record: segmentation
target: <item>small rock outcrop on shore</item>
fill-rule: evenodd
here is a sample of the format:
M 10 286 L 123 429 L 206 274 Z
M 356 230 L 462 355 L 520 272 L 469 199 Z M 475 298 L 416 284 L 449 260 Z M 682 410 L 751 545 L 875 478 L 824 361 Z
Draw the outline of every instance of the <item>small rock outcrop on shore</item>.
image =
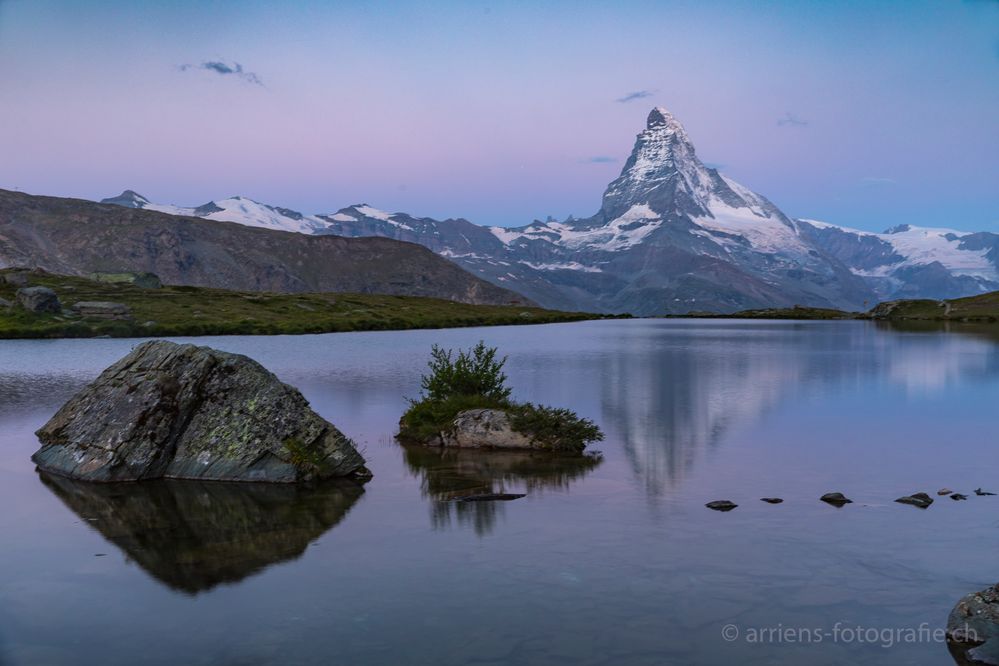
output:
M 62 306 L 57 295 L 53 290 L 46 287 L 35 286 L 18 289 L 16 293 L 16 297 L 20 305 L 25 309 L 31 312 L 38 313 L 48 313 L 57 314 L 62 311 Z
M 28 274 L 23 271 L 11 271 L 0 275 L 0 282 L 10 285 L 21 287 L 28 286 Z
M 946 633 L 949 648 L 956 661 L 961 664 L 999 664 L 999 583 L 981 591 L 969 594 L 960 600 L 951 612 L 948 618 Z
M 82 317 L 115 320 L 126 320 L 131 319 L 131 313 L 129 309 L 125 304 L 113 302 L 101 301 L 82 301 L 74 304 L 71 309 Z
M 193 345 L 156 341 L 141 344 L 66 403 L 37 433 L 43 446 L 31 457 L 41 470 L 77 479 L 104 482 L 170 478 L 287 483 L 342 476 L 368 476 L 363 459 L 346 436 L 314 412 L 298 390 L 279 381 L 276 376 L 248 357 Z

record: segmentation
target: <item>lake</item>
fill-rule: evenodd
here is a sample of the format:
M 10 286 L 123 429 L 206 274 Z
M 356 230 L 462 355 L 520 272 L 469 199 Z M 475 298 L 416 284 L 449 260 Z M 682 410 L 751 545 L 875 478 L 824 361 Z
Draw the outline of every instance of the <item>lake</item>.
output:
M 951 661 L 937 631 L 960 596 L 999 581 L 999 497 L 974 497 L 977 486 L 999 491 L 997 433 L 999 394 L 999 346 L 986 335 L 888 330 L 869 322 L 793 322 L 706 320 L 620 320 L 538 326 L 273 337 L 196 338 L 186 340 L 249 355 L 303 392 L 315 409 L 358 443 L 375 477 L 363 487 L 338 483 L 306 488 L 180 482 L 95 486 L 39 475 L 28 458 L 38 445 L 33 434 L 68 397 L 138 343 L 134 340 L 0 341 L 0 665 L 115 664 L 939 664 Z M 502 350 L 516 398 L 571 408 L 604 428 L 601 462 L 561 461 L 522 455 L 404 449 L 392 439 L 407 396 L 416 397 L 431 344 L 468 347 L 480 339 Z M 940 498 L 926 511 L 892 502 L 896 497 L 946 487 L 971 495 L 966 503 Z M 447 498 L 481 489 L 528 494 L 515 501 L 460 503 Z M 838 510 L 817 500 L 828 491 L 841 491 L 856 502 Z M 724 514 L 703 507 L 715 499 L 731 499 L 740 507 Z M 786 502 L 770 506 L 758 498 L 777 495 Z

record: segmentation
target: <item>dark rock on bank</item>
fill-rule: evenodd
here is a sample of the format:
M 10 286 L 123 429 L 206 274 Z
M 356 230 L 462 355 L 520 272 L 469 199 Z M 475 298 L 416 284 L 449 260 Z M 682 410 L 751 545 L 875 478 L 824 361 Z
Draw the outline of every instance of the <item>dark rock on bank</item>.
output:
M 946 634 L 949 648 L 956 661 L 960 664 L 999 664 L 999 584 L 978 592 L 970 594 L 961 599 L 951 612 L 948 618 Z
M 842 493 L 836 492 L 830 492 L 832 493 L 827 493 L 820 497 L 820 500 L 837 507 L 841 507 L 853 501 L 845 497 Z
M 738 505 L 728 500 L 718 500 L 709 502 L 705 505 L 707 508 L 718 511 L 730 511 L 737 507 Z
M 895 500 L 895 502 L 914 506 L 923 509 L 928 508 L 934 501 L 927 493 L 921 492 L 907 496 L 901 497 Z
M 37 433 L 43 446 L 31 457 L 41 470 L 82 480 L 109 482 L 164 478 L 275 482 L 294 482 L 367 473 L 363 459 L 348 438 L 313 411 L 299 391 L 283 383 L 251 358 L 207 348 L 154 340 L 138 346 L 70 400 Z
M 20 305 L 25 309 L 31 312 L 38 313 L 48 313 L 57 314 L 62 311 L 62 306 L 56 294 L 53 290 L 46 287 L 35 286 L 37 287 L 26 287 L 17 290 L 16 297 Z

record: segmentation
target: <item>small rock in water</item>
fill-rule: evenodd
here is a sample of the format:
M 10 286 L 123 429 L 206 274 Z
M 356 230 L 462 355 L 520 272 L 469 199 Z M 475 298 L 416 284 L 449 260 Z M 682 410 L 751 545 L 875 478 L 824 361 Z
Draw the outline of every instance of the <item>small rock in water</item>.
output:
M 996 493 L 984 491 L 980 488 L 978 488 L 974 491 L 977 496 L 992 496 L 996 495 Z
M 484 501 L 509 501 L 525 497 L 527 494 L 501 493 L 486 493 L 466 496 L 455 498 L 455 501 L 467 502 Z
M 842 493 L 836 492 L 831 492 L 823 495 L 820 499 L 822 501 L 837 507 L 838 508 L 845 505 L 853 501 L 845 497 Z
M 710 509 L 718 511 L 730 511 L 738 506 L 738 505 L 728 500 L 715 500 L 707 503 L 705 506 Z
M 934 501 L 927 493 L 921 492 L 907 496 L 901 497 L 895 500 L 895 502 L 911 505 L 923 509 L 928 508 Z
M 779 504 L 785 501 L 781 498 L 775 497 L 765 497 L 760 500 L 770 504 Z
M 942 496 L 952 495 L 953 491 L 947 488 L 944 488 L 937 491 L 937 495 Z
M 967 496 L 959 493 L 954 493 L 949 496 L 953 500 L 967 500 L 968 498 Z

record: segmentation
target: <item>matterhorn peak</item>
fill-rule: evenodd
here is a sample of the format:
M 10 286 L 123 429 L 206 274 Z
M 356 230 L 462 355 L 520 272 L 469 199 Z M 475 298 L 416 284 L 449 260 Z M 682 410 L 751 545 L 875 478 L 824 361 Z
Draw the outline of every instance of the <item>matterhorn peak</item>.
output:
M 638 135 L 634 148 L 619 177 L 609 185 L 604 195 L 602 212 L 607 220 L 617 218 L 633 206 L 648 204 L 659 214 L 668 214 L 681 208 L 694 216 L 707 214 L 706 192 L 712 187 L 711 176 L 696 156 L 694 147 L 680 123 L 668 109 L 656 106 L 648 115 L 646 128 Z
M 670 111 L 663 107 L 657 105 L 650 113 L 647 119 L 647 129 L 653 129 L 657 127 L 674 127 L 682 130 L 682 127 Z

